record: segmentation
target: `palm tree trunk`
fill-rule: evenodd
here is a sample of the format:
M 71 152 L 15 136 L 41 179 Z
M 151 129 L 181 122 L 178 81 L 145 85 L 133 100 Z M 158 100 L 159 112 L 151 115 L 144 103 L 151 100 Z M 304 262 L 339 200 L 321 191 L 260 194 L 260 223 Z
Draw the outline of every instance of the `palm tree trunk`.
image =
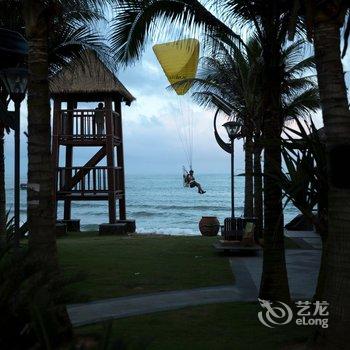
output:
M 318 232 L 321 234 L 322 244 L 321 260 L 319 270 L 317 284 L 315 293 L 313 298 L 315 301 L 320 300 L 325 300 L 324 298 L 325 286 L 327 274 L 327 264 L 328 260 L 327 256 L 328 252 L 327 245 L 327 239 L 322 238 L 326 236 L 326 232 Z
M 4 128 L 1 124 L 0 127 L 0 244 L 4 243 L 6 239 L 6 204 L 5 175 L 4 152 Z
M 245 148 L 245 193 L 244 212 L 244 216 L 249 218 L 253 217 L 253 149 L 252 136 L 250 132 L 246 137 Z
M 329 210 L 328 203 L 328 185 L 326 185 L 319 188 L 319 199 L 317 211 L 317 215 L 316 219 L 312 212 L 310 216 L 314 221 L 314 225 L 316 232 L 320 235 L 322 243 L 322 252 L 318 278 L 315 294 L 313 300 L 325 300 L 324 295 L 326 276 L 328 257 L 327 259 L 328 250 L 327 246 L 328 240 L 328 214 Z
M 259 142 L 256 138 L 254 146 L 254 215 L 257 219 L 256 231 L 259 238 L 263 238 L 263 193 L 262 175 L 261 160 L 261 155 L 262 149 L 258 142 Z
M 53 177 L 53 169 L 51 151 L 51 137 L 48 68 L 48 52 L 47 47 L 48 33 L 47 4 L 42 0 L 25 0 L 24 5 L 24 14 L 27 38 L 29 46 L 28 63 L 29 72 L 28 89 L 28 204 L 29 250 L 32 257 L 42 264 L 44 270 L 49 271 L 54 275 L 59 275 L 59 269 L 57 252 L 53 195 L 54 184 Z M 50 342 L 57 348 L 70 341 L 72 334 L 72 327 L 65 306 L 56 307 L 53 316 L 57 323 L 54 330 L 55 334 L 50 335 Z
M 275 32 L 276 30 L 266 33 L 266 42 L 263 49 L 264 63 L 263 102 L 263 112 L 264 118 L 262 128 L 262 135 L 264 143 L 264 218 L 265 222 L 264 235 L 263 262 L 263 269 L 259 294 L 262 299 L 270 300 L 289 301 L 290 297 L 285 258 L 282 197 L 282 190 L 280 185 L 281 179 L 281 166 L 282 162 L 281 155 L 281 141 L 282 123 L 280 115 L 281 93 L 280 70 L 280 43 Z
M 6 238 L 6 219 L 7 221 L 6 212 L 6 199 L 5 176 L 5 165 L 4 144 L 5 128 L 2 123 L 0 126 L 0 244 L 5 242 Z M 4 86 L 0 83 L 0 102 L 3 106 L 7 106 L 7 99 L 8 95 Z
M 325 281 L 324 300 L 330 303 L 329 328 L 319 333 L 317 340 L 327 348 L 347 348 L 350 342 L 350 238 L 350 188 L 349 184 L 350 172 L 345 162 L 349 158 L 350 146 L 350 116 L 342 63 L 340 57 L 340 32 L 339 23 L 334 20 L 316 21 L 314 27 L 314 41 L 316 64 L 327 146 L 329 190 L 328 195 L 329 214 L 328 223 L 329 229 L 327 247 L 327 265 Z
M 51 157 L 51 137 L 48 70 L 47 39 L 47 22 L 44 13 L 44 6 L 42 1 L 27 0 L 25 8 L 26 31 L 29 44 L 28 66 L 29 70 L 28 93 L 28 203 L 29 247 L 34 253 L 50 263 L 57 264 L 57 249 L 56 242 L 53 197 L 53 171 Z

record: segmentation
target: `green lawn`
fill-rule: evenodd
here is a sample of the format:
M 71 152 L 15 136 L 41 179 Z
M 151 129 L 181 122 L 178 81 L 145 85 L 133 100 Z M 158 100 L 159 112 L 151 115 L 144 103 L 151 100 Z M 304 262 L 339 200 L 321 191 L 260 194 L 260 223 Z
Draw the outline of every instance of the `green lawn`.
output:
M 73 284 L 70 288 L 72 292 L 72 302 L 79 302 L 142 293 L 232 284 L 233 277 L 229 264 L 228 258 L 217 254 L 212 247 L 212 243 L 218 238 L 202 237 L 139 235 L 125 237 L 109 236 L 98 237 L 96 233 L 77 233 L 58 239 L 60 262 L 67 277 L 82 272 L 81 281 Z
M 70 286 L 71 302 L 77 302 L 142 293 L 230 284 L 233 283 L 233 276 L 229 266 L 228 257 L 217 254 L 212 247 L 212 243 L 218 238 L 174 236 L 137 235 L 125 237 L 109 236 L 99 237 L 95 232 L 70 234 L 66 237 L 58 239 L 60 261 L 66 276 L 82 273 L 82 279 Z M 187 308 L 179 310 L 113 320 L 111 333 L 108 337 L 110 349 L 192 350 L 249 349 L 280 349 L 287 345 L 303 341 L 311 330 L 294 326 L 281 326 L 274 329 L 269 329 L 261 325 L 257 319 L 257 313 L 260 309 L 256 303 L 223 303 Z M 102 341 L 106 333 L 104 324 L 96 324 L 75 329 L 77 336 L 90 341 Z M 287 238 L 286 248 L 298 248 L 296 244 Z M 118 342 L 126 346 L 117 347 Z
M 256 303 L 226 303 L 187 308 L 180 310 L 114 320 L 111 334 L 109 338 L 110 349 L 119 349 L 115 344 L 116 340 L 126 345 L 120 349 L 177 350 L 219 350 L 228 349 L 243 350 L 266 349 L 270 350 L 283 349 L 288 346 L 305 340 L 311 332 L 311 328 L 288 325 L 270 329 L 260 324 L 257 318 L 257 313 L 260 309 Z M 94 339 L 101 339 L 106 332 L 105 325 L 97 324 L 76 329 L 76 334 L 82 336 L 90 335 Z

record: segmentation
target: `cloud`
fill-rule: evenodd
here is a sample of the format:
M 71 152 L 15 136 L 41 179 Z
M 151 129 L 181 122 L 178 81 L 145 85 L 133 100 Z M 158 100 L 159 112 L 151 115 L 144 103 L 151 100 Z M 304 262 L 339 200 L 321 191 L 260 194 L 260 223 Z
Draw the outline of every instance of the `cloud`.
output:
M 123 83 L 134 95 L 138 99 L 129 107 L 123 105 L 123 126 L 124 132 L 126 172 L 131 173 L 175 173 L 181 170 L 182 165 L 187 165 L 186 156 L 179 138 L 177 124 L 184 118 L 179 115 L 180 108 L 179 99 L 174 92 L 167 90 L 169 83 L 166 78 L 150 47 L 148 47 L 140 61 L 123 70 L 119 70 L 118 77 Z M 214 137 L 212 124 L 215 111 L 204 110 L 193 103 L 188 103 L 188 107 L 194 112 L 194 166 L 198 172 L 207 173 L 221 173 L 230 171 L 229 155 L 219 148 Z M 12 176 L 13 164 L 13 134 L 6 136 L 6 159 L 7 175 Z M 244 156 L 242 142 L 237 140 L 235 148 L 236 170 L 240 171 L 243 167 Z M 86 148 L 76 152 L 75 156 L 76 164 L 84 164 L 95 150 Z M 22 173 L 25 177 L 27 160 L 26 155 L 26 138 L 22 133 L 21 140 Z M 27 110 L 26 101 L 23 102 L 21 112 L 21 131 L 27 130 Z M 345 71 L 350 71 L 349 51 L 343 62 Z M 322 126 L 322 118 L 321 113 L 317 113 L 314 118 L 317 126 Z
M 184 132 L 188 132 L 188 122 L 186 114 L 189 110 L 193 113 L 194 127 L 193 149 L 194 165 L 200 172 L 211 173 L 229 172 L 229 162 L 228 155 L 220 149 L 215 140 L 212 126 L 214 111 L 204 111 L 187 98 L 179 97 L 173 92 L 168 90 L 169 83 L 165 76 L 150 47 L 145 52 L 141 61 L 120 72 L 118 76 L 125 85 L 135 96 L 137 100 L 130 108 L 124 108 L 123 112 L 126 170 L 131 173 L 173 173 L 181 170 L 182 165 L 188 166 L 186 153 L 179 137 L 179 127 Z M 238 145 L 237 150 L 237 158 L 238 167 L 242 166 L 242 151 Z M 181 116 L 180 110 L 185 111 Z M 187 102 L 178 102 L 182 99 Z

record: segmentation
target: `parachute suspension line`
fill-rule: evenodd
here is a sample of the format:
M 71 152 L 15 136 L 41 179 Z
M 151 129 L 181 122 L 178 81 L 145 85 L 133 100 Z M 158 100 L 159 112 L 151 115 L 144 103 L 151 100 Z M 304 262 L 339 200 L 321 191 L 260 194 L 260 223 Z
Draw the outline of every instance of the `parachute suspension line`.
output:
M 189 99 L 185 96 L 181 95 L 183 96 L 178 96 L 178 103 L 180 112 L 179 119 L 179 124 L 180 124 L 178 129 L 180 136 L 183 141 L 182 142 L 184 148 L 184 152 L 186 156 L 190 169 L 192 169 L 193 161 L 193 157 L 194 131 L 193 133 L 194 125 L 194 114 L 192 109 L 190 105 Z
M 182 106 L 180 100 L 181 102 L 179 95 L 178 98 L 178 102 L 179 100 L 178 107 L 178 111 L 175 112 L 175 125 L 177 130 L 177 134 L 183 150 L 187 163 L 188 164 L 191 169 L 192 167 L 192 162 L 188 147 L 188 143 L 187 143 L 183 128 L 184 128 L 184 114 Z
M 192 142 L 193 144 L 192 139 L 191 137 L 192 133 L 191 127 L 193 115 L 192 116 L 192 111 L 189 105 L 190 104 L 186 104 L 185 112 L 187 117 L 187 129 L 188 139 L 187 137 L 188 142 L 188 146 L 190 158 L 190 166 L 192 166 L 193 158 L 192 149 L 193 151 Z
M 191 38 L 160 44 L 154 45 L 153 50 L 169 82 L 173 85 L 187 79 L 191 79 L 195 77 L 197 72 L 200 46 L 199 41 L 195 39 Z M 192 170 L 193 153 L 194 123 L 194 112 L 190 106 L 188 95 L 185 96 L 192 84 L 186 84 L 173 87 L 178 99 L 179 113 L 176 113 L 175 120 L 179 138 L 189 165 Z
M 180 108 L 181 128 L 181 134 L 184 140 L 185 146 L 185 151 L 187 159 L 188 165 L 192 164 L 191 163 L 191 157 L 189 149 L 189 141 L 188 139 L 186 125 L 187 125 L 186 120 L 187 115 L 186 114 L 186 110 L 183 101 L 184 96 L 180 96 L 182 95 L 178 96 L 178 101 Z
M 188 120 L 187 112 L 185 106 L 184 100 L 184 96 L 177 96 L 178 104 L 179 111 L 177 116 L 175 116 L 178 126 L 177 128 L 179 137 L 182 141 L 182 145 L 186 160 L 189 167 L 192 167 L 192 158 L 189 145 L 188 130 L 188 125 L 187 118 Z
M 190 104 L 188 106 L 190 111 L 189 112 L 189 135 L 190 145 L 191 163 L 191 168 L 192 166 L 193 158 L 194 140 L 194 112 Z

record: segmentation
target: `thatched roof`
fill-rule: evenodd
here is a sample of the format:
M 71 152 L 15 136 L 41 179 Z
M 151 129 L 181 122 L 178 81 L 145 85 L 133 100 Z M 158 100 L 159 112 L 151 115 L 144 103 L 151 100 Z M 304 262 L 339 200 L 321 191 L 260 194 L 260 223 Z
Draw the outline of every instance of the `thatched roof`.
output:
M 109 68 L 98 58 L 96 54 L 92 52 L 89 52 L 85 55 L 84 60 L 73 60 L 70 65 L 64 68 L 53 77 L 50 80 L 50 92 L 53 97 L 58 96 L 71 96 L 73 95 L 90 97 L 95 95 L 98 100 L 102 96 L 110 95 L 111 96 L 122 96 L 125 101 L 129 104 L 135 99 L 132 95 Z

